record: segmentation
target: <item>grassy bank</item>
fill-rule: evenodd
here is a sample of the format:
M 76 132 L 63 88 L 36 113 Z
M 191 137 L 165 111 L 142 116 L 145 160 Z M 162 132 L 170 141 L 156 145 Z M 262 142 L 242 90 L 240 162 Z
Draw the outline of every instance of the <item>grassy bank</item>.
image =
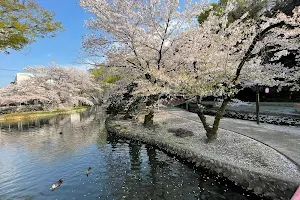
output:
M 66 114 L 72 112 L 72 111 L 83 110 L 89 108 L 86 106 L 77 106 L 79 107 L 74 107 L 67 109 L 61 109 L 50 111 L 36 111 L 30 112 L 12 113 L 8 114 L 0 115 L 0 122 L 15 122 L 24 120 L 29 119 L 35 119 L 40 117 L 51 116 L 59 114 Z

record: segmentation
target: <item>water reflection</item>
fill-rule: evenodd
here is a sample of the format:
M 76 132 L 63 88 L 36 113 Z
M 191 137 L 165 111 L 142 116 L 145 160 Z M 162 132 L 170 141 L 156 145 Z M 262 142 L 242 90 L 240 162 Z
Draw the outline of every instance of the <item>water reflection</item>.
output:
M 153 147 L 148 145 L 144 145 L 138 142 L 126 140 L 107 134 L 104 128 L 105 113 L 98 107 L 88 111 L 71 115 L 60 115 L 47 119 L 27 121 L 16 124 L 2 124 L 0 136 L 0 200 L 17 199 L 84 199 L 128 199 L 132 200 L 139 199 L 182 199 L 186 200 L 193 199 L 261 199 L 255 196 L 246 197 L 248 193 L 220 178 L 209 175 L 204 170 L 198 171 L 182 163 Z M 48 189 L 60 178 L 66 178 L 59 188 L 52 192 Z M 92 167 L 92 173 L 87 177 L 85 172 L 88 167 Z
M 250 194 L 240 188 L 220 177 L 215 176 L 204 170 L 195 170 L 190 166 L 178 162 L 177 158 L 169 156 L 157 149 L 149 145 L 143 145 L 138 142 L 128 141 L 114 137 L 111 141 L 109 138 L 108 142 L 114 144 L 110 147 L 113 149 L 105 159 L 108 167 L 106 173 L 101 175 L 110 181 L 103 189 L 103 193 L 97 197 L 103 199 L 110 197 L 113 199 L 171 199 L 201 199 L 205 200 L 237 199 L 264 199 Z
M 131 170 L 135 172 L 139 172 L 141 169 L 141 163 L 142 163 L 140 159 L 141 148 L 141 144 L 137 143 L 138 142 L 131 141 L 129 144 L 129 151 L 131 166 Z
M 2 148 L 5 147 L 14 149 L 21 148 L 25 151 L 32 152 L 38 152 L 41 157 L 41 161 L 51 162 L 53 159 L 62 158 L 69 154 L 70 156 L 75 152 L 92 144 L 95 140 L 100 138 L 99 142 L 106 143 L 105 136 L 98 133 L 104 129 L 103 123 L 99 123 L 103 117 L 102 111 L 98 115 L 92 114 L 87 116 L 86 113 L 74 113 L 70 115 L 58 115 L 53 118 L 37 120 L 22 122 L 6 124 L 2 123 L 0 142 Z M 57 151 L 58 148 L 62 151 Z M 62 134 L 58 133 L 62 132 Z

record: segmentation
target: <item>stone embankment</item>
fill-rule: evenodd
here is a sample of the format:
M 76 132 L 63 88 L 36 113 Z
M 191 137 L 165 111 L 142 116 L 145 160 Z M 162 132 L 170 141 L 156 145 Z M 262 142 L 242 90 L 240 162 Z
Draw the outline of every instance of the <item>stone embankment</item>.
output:
M 190 120 L 169 114 L 165 110 L 157 113 L 154 119 L 156 124 L 154 130 L 147 129 L 143 128 L 141 121 L 131 121 L 109 118 L 106 121 L 106 127 L 109 132 L 130 139 L 138 140 L 158 147 L 172 154 L 176 155 L 193 163 L 198 167 L 203 167 L 208 169 L 215 173 L 225 177 L 246 189 L 251 190 L 256 194 L 268 197 L 272 199 L 290 199 L 300 183 L 300 172 L 298 167 L 292 162 L 284 156 L 273 149 L 259 142 L 245 136 L 229 131 L 220 129 L 218 139 L 210 143 L 206 143 L 206 138 L 204 130 L 201 124 Z M 193 134 L 189 134 L 185 137 L 178 137 L 174 132 L 175 129 L 186 130 L 186 132 L 193 132 Z

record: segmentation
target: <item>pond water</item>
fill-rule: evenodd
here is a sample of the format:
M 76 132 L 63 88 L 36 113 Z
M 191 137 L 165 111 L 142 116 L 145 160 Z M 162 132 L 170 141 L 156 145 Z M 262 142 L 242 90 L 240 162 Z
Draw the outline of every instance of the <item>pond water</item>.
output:
M 182 163 L 175 157 L 169 155 L 151 146 L 107 135 L 104 125 L 105 115 L 100 108 L 93 108 L 86 111 L 69 115 L 58 115 L 54 117 L 20 122 L 14 124 L 0 123 L 0 200 L 18 199 L 27 200 L 39 199 L 43 200 L 86 199 L 126 199 L 135 200 L 154 199 L 176 200 L 205 199 L 213 200 L 224 199 L 236 200 L 251 199 L 263 199 L 253 195 L 229 182 L 204 170 L 194 169 L 188 164 Z M 54 191 L 50 190 L 50 186 L 61 178 L 65 181 Z M 92 171 L 87 177 L 86 172 L 88 167 L 92 167 Z

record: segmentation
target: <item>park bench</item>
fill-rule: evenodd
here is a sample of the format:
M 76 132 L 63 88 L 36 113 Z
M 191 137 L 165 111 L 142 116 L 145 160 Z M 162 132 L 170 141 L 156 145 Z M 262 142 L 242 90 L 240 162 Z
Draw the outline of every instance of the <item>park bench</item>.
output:
M 300 103 L 296 103 L 295 105 L 294 103 L 294 108 L 296 112 L 300 112 Z

